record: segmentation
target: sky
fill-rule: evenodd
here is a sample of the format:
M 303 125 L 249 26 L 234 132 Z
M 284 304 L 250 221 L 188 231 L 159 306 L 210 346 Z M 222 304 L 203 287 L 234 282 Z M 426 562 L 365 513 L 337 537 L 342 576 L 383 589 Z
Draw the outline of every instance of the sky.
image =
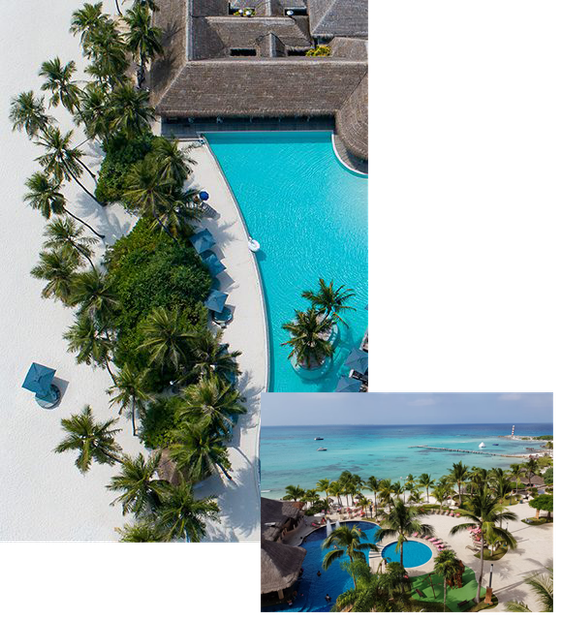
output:
M 505 422 L 510 424 L 540 422 L 552 423 L 553 419 L 553 393 L 365 393 L 361 394 L 335 393 L 262 393 L 261 420 L 263 426 L 323 425 L 410 424 L 474 424 Z

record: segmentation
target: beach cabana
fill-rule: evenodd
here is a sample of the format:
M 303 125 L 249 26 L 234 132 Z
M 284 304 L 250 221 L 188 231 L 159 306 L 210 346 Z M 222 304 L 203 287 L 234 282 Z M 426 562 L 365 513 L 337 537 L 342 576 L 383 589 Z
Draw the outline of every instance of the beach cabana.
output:
M 335 392 L 360 392 L 361 382 L 355 379 L 348 377 L 341 377 L 339 380 Z
M 262 539 L 261 544 L 261 592 L 263 596 L 277 591 L 279 599 L 283 599 L 284 595 L 284 590 L 291 587 L 297 580 L 307 551 L 301 547 L 287 545 Z
M 220 313 L 224 310 L 226 300 L 228 295 L 218 290 L 212 290 L 204 303 L 205 307 L 214 312 Z
M 351 369 L 361 374 L 365 374 L 368 369 L 368 353 L 360 349 L 353 349 L 346 360 L 344 364 Z
M 53 407 L 59 402 L 61 394 L 59 388 L 52 383 L 57 370 L 36 363 L 32 363 L 22 385 L 23 388 L 35 393 L 36 400 L 42 407 L 47 408 Z
M 202 260 L 207 267 L 210 273 L 213 277 L 224 271 L 226 268 L 213 252 L 207 251 L 201 255 Z
M 216 243 L 216 242 L 211 232 L 206 228 L 189 237 L 190 241 L 197 252 L 201 254 L 211 249 Z

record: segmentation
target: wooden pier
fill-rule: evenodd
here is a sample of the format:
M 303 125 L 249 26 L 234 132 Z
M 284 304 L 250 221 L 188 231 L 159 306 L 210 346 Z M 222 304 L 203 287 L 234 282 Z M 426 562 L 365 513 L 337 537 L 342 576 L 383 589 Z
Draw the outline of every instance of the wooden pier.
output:
M 409 448 L 414 448 L 431 450 L 464 453 L 476 454 L 500 457 L 509 458 L 529 458 L 533 454 L 503 454 L 479 450 L 458 449 L 439 447 L 434 447 L 426 445 L 416 445 L 414 446 L 409 446 Z

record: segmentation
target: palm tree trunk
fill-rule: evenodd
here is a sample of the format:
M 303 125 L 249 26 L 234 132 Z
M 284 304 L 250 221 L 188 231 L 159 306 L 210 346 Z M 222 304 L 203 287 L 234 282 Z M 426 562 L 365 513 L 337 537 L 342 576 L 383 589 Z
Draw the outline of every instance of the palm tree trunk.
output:
M 228 480 L 232 481 L 233 479 L 229 474 L 227 470 L 220 464 L 218 464 L 218 466 L 223 473 L 227 478 Z
M 77 159 L 77 161 L 82 168 L 90 175 L 93 180 L 96 180 L 96 176 L 95 175 L 80 159 Z
M 71 242 L 71 245 L 81 254 L 85 257 L 93 269 L 95 269 L 95 267 L 89 255 L 85 252 L 77 245 Z
M 122 13 L 120 8 L 119 1 L 117 0 L 115 0 L 116 8 L 119 15 L 122 16 Z
M 446 599 L 447 585 L 447 581 L 445 575 L 444 577 L 444 603 L 443 601 L 444 607 L 444 612 L 446 612 Z
M 86 222 L 71 212 L 64 208 L 64 212 L 68 215 L 76 220 L 85 226 L 101 239 L 105 239 L 105 235 L 103 235 L 99 233 L 91 226 Z
M 135 397 L 133 397 L 132 400 L 132 410 L 131 408 L 132 424 L 133 436 L 136 436 L 135 416 L 136 401 Z
M 115 456 L 108 453 L 101 449 L 100 448 L 100 452 L 106 456 L 109 459 L 115 462 L 119 463 L 123 465 L 123 460 L 118 457 Z
M 86 193 L 100 206 L 102 207 L 105 205 L 103 205 L 96 199 L 95 195 L 88 190 L 81 182 L 76 175 L 69 170 L 68 171 L 68 167 L 67 170 L 71 176 L 83 190 Z
M 178 244 L 178 241 L 172 234 L 169 230 L 159 218 L 156 213 L 156 210 L 153 208 L 152 212 L 154 217 L 157 222 L 161 227 L 174 242 Z
M 477 605 L 480 601 L 480 595 L 481 585 L 483 577 L 484 571 L 484 535 L 482 530 L 481 532 L 481 536 L 480 559 L 480 574 L 479 579 L 477 583 L 477 592 L 475 601 Z

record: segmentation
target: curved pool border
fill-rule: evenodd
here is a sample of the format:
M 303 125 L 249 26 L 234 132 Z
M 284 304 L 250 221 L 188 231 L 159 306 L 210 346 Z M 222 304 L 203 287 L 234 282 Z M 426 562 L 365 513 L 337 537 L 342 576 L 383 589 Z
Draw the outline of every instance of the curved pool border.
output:
M 369 175 L 353 168 L 344 161 L 340 155 L 337 148 L 336 141 L 337 135 L 335 131 L 331 131 L 331 140 L 333 151 L 337 160 L 342 167 L 355 176 L 367 179 Z
M 265 340 L 266 366 L 266 378 L 265 376 L 266 391 L 269 391 L 270 383 L 270 331 L 267 307 L 262 276 L 258 263 L 257 255 L 251 251 L 254 268 L 259 286 L 261 302 L 263 312 L 262 312 L 264 332 L 266 336 Z M 206 147 L 212 156 L 219 171 L 228 189 L 237 211 L 238 216 L 241 222 L 248 239 L 251 238 L 240 206 L 232 188 L 210 144 L 204 135 L 199 136 L 204 142 Z

